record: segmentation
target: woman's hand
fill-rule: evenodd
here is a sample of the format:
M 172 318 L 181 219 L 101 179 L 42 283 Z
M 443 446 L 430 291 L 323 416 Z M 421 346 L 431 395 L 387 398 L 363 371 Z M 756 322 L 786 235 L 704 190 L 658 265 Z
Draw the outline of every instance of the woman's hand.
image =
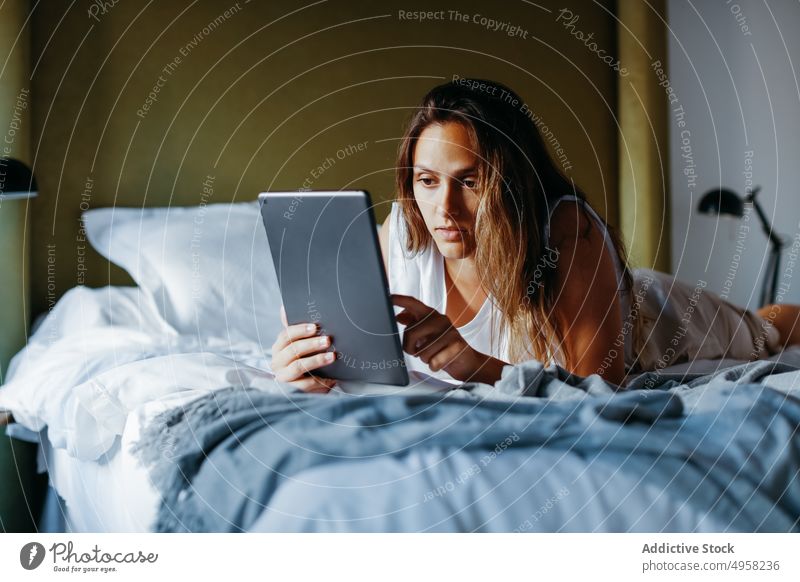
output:
M 281 318 L 284 328 L 279 334 L 272 348 L 272 354 L 271 367 L 278 381 L 289 383 L 307 392 L 328 392 L 334 386 L 336 381 L 332 379 L 311 376 L 309 372 L 334 362 L 336 353 L 324 351 L 330 346 L 330 336 L 317 336 L 318 326 L 312 323 L 304 324 L 288 325 L 284 309 L 281 306 Z
M 403 295 L 393 294 L 392 301 L 396 305 L 405 309 L 396 316 L 397 321 L 406 326 L 403 338 L 403 347 L 404 351 L 421 359 L 433 372 L 443 370 L 456 379 L 462 381 L 473 381 L 494 384 L 500 377 L 504 362 L 476 351 L 466 342 L 447 316 L 429 307 L 415 298 Z

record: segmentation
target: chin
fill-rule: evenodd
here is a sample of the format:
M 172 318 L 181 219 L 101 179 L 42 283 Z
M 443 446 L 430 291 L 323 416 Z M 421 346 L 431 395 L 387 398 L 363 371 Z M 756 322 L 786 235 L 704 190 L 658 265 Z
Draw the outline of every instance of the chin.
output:
M 462 242 L 458 242 L 436 241 L 436 245 L 439 252 L 444 258 L 454 260 L 468 258 L 472 253 L 467 245 Z

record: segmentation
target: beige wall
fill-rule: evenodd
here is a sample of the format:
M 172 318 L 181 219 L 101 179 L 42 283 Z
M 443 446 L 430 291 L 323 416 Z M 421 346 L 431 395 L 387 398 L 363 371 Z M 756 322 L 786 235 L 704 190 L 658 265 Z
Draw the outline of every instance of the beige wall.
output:
M 452 2 L 326 2 L 287 16 L 300 2 L 241 2 L 152 3 L 145 9 L 137 2 L 122 2 L 93 18 L 86 13 L 90 2 L 78 2 L 68 14 L 52 5 L 35 13 L 33 27 L 35 160 L 41 195 L 35 204 L 33 301 L 36 311 L 47 309 L 48 244 L 55 244 L 56 295 L 77 284 L 80 207 L 189 205 L 199 203 L 204 179 L 215 176 L 213 202 L 252 200 L 259 191 L 271 188 L 297 189 L 309 178 L 313 188 L 366 187 L 378 202 L 392 197 L 395 149 L 407 115 L 427 89 L 456 75 L 490 77 L 513 86 L 552 129 L 572 165 L 571 174 L 600 211 L 618 224 L 617 187 L 616 73 L 554 19 L 563 5 L 581 17 L 577 28 L 593 34 L 598 45 L 613 53 L 616 40 L 614 18 L 591 0 L 538 1 L 551 13 L 524 2 L 459 2 L 459 11 L 470 18 L 477 13 L 527 29 L 528 39 L 514 38 L 472 22 L 441 21 L 421 23 L 399 20 L 398 10 L 452 8 Z M 91 286 L 128 281 L 122 274 L 91 253 L 85 280 Z M 348 145 L 366 142 L 364 151 L 338 161 L 335 153 Z M 138 113 L 161 75 L 159 94 L 149 110 Z M 337 162 L 315 179 L 311 174 L 329 157 Z M 169 73 L 164 70 L 177 56 L 181 59 Z M 211 32 L 207 26 L 217 18 L 219 25 Z

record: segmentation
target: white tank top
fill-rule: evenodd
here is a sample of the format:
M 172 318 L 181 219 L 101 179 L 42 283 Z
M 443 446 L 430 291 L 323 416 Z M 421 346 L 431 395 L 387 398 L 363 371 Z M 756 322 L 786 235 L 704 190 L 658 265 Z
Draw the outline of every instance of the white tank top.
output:
M 389 222 L 389 242 L 388 275 L 391 292 L 412 296 L 441 313 L 445 313 L 447 297 L 443 257 L 434 244 L 429 244 L 426 250 L 411 258 L 406 249 L 407 232 L 400 205 L 393 202 Z M 489 296 L 472 320 L 457 329 L 467 343 L 478 352 L 509 362 L 507 334 L 503 333 L 500 324 L 500 313 Z M 615 260 L 620 290 L 625 290 L 621 263 L 603 222 L 588 204 L 587 208 L 603 230 L 605 239 Z M 421 359 L 406 355 L 408 369 L 445 380 L 454 380 L 445 371 L 433 373 Z M 558 198 L 550 209 L 545 230 L 545 240 L 549 240 L 549 219 L 560 201 L 580 199 L 571 195 Z M 628 314 L 629 304 L 627 295 L 622 293 L 622 314 Z M 626 363 L 630 352 L 630 333 L 625 336 Z M 564 363 L 556 352 L 556 362 L 563 367 Z M 399 326 L 402 334 L 404 326 Z

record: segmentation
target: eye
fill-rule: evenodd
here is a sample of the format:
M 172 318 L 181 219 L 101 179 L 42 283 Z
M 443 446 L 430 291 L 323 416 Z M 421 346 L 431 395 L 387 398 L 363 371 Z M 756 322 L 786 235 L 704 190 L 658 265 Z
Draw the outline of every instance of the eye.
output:
M 432 176 L 423 174 L 423 175 L 418 176 L 417 181 L 427 187 L 429 187 L 433 185 L 435 181 L 435 180 Z
M 477 188 L 478 184 L 477 185 L 477 180 L 474 178 L 465 178 L 462 183 L 467 188 L 473 190 Z

